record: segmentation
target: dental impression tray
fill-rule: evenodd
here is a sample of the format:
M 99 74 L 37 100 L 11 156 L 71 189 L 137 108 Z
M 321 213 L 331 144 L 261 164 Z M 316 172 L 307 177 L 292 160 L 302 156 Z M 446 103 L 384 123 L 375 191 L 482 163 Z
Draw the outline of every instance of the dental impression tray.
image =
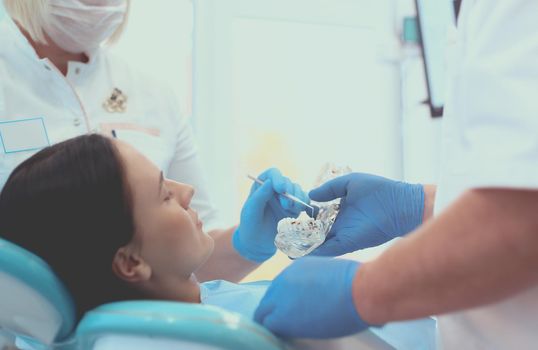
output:
M 296 219 L 292 218 L 283 218 L 278 224 L 278 233 L 275 239 L 275 244 L 280 250 L 293 259 L 301 257 L 308 254 L 325 241 L 324 225 L 318 220 L 308 217 L 301 217 Z
M 278 232 L 275 238 L 275 243 L 276 247 L 289 257 L 295 259 L 307 255 L 324 242 L 328 233 L 336 219 L 339 209 L 340 199 L 336 199 L 332 201 L 322 203 L 314 202 L 320 209 L 315 219 L 310 217 L 304 212 L 297 218 L 284 218 L 278 223 L 277 230 Z M 332 179 L 346 174 L 351 172 L 350 167 L 337 167 L 331 164 L 327 164 L 316 181 L 316 187 Z

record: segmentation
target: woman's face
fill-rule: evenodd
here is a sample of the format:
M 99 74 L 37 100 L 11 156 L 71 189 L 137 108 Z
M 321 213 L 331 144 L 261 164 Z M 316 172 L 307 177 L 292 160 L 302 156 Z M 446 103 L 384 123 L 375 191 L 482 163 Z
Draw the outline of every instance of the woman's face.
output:
M 212 252 L 214 243 L 211 237 L 203 232 L 201 222 L 196 211 L 189 207 L 194 191 L 193 187 L 164 178 L 162 172 L 148 159 L 132 147 L 120 141 L 114 140 L 123 162 L 131 197 L 135 227 L 135 232 L 130 246 L 151 269 L 151 278 L 165 279 L 169 277 L 174 278 L 188 278 L 205 262 Z

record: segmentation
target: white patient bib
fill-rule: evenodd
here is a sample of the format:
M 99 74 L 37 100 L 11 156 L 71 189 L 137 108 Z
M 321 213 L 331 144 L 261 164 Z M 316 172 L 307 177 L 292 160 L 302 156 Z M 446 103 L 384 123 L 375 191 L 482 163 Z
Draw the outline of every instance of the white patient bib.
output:
M 254 313 L 271 282 L 269 281 L 260 281 L 248 283 L 237 284 L 222 280 L 215 280 L 202 283 L 200 286 L 202 304 L 212 305 L 224 308 L 229 311 L 237 312 L 250 319 L 253 319 Z

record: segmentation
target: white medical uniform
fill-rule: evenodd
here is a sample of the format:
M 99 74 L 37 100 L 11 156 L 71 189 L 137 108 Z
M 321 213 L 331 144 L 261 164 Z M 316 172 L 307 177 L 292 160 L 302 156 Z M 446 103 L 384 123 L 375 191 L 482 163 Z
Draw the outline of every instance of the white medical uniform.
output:
M 32 140 L 24 140 L 24 119 L 42 118 L 50 145 L 91 131 L 110 135 L 114 129 L 118 138 L 131 144 L 148 157 L 163 170 L 168 178 L 192 185 L 196 190 L 191 206 L 198 211 L 206 232 L 218 226 L 216 212 L 210 203 L 190 126 L 185 118 L 181 117 L 175 96 L 169 89 L 132 70 L 126 62 L 114 57 L 103 49 L 89 54 L 89 63 L 69 62 L 67 76 L 63 76 L 48 59 L 40 59 L 34 50 L 9 16 L 5 16 L 0 23 L 0 135 L 9 138 L 11 130 L 5 125 L 21 125 L 22 134 L 13 136 L 32 145 Z M 20 163 L 37 151 L 24 151 L 23 144 L 19 150 L 8 152 L 0 146 L 0 189 L 4 184 L 11 171 Z M 103 105 L 111 96 L 114 88 L 120 89 L 127 98 L 125 112 L 108 112 Z
M 443 161 L 435 208 L 437 214 L 468 189 L 488 187 L 538 190 L 538 1 L 518 0 L 464 0 L 459 18 L 455 60 L 452 64 L 453 74 L 444 118 L 443 133 Z M 538 288 L 532 288 L 501 302 L 439 317 L 440 341 L 443 349 L 534 349 L 538 347 Z M 491 261 L 491 269 L 495 268 L 496 261 Z

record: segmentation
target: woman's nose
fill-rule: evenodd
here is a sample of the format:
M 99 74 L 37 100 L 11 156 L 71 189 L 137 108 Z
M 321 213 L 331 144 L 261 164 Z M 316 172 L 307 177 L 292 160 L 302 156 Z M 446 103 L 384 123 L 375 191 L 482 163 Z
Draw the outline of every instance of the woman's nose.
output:
M 185 208 L 188 208 L 193 197 L 195 192 L 195 189 L 191 186 L 187 184 L 180 183 L 176 183 L 177 188 L 177 192 L 179 197 L 180 204 Z

